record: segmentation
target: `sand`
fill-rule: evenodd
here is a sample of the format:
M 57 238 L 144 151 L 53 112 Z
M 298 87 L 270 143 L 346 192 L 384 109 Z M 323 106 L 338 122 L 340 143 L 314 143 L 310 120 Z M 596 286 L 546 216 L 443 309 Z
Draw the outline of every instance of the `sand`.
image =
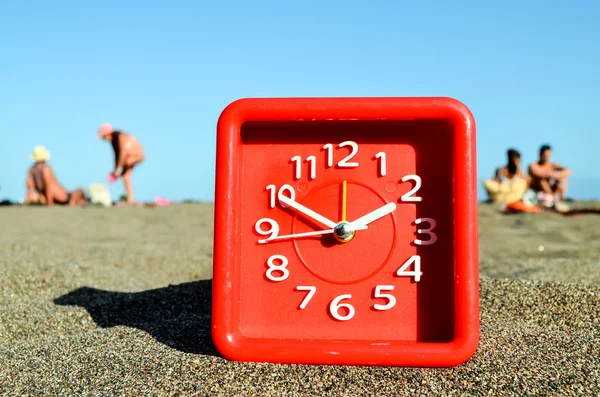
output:
M 489 395 L 556 395 L 599 396 L 600 388 L 600 215 L 565 216 L 553 213 L 502 215 L 491 205 L 480 207 L 481 341 L 473 359 L 458 367 L 442 369 L 284 365 L 229 362 L 218 355 L 211 341 L 210 330 L 212 211 L 211 204 L 188 204 L 162 208 L 0 208 L 0 395 L 280 395 L 350 396 Z

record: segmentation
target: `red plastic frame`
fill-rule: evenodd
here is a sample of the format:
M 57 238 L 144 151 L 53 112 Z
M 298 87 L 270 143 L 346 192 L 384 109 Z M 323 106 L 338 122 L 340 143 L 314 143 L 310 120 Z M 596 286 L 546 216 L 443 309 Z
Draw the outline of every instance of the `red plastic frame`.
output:
M 237 100 L 225 108 L 218 121 L 217 137 L 214 234 L 214 253 L 212 319 L 212 336 L 216 347 L 223 356 L 231 360 L 311 364 L 421 366 L 434 366 L 443 367 L 457 365 L 466 361 L 474 354 L 479 342 L 479 302 L 477 210 L 475 120 L 465 104 L 451 98 L 427 97 L 371 97 L 367 98 L 269 98 Z M 444 119 L 453 124 L 452 152 L 453 182 L 454 202 L 453 208 L 455 252 L 454 297 L 454 339 L 446 343 L 430 342 L 374 344 L 363 341 L 334 341 L 335 355 L 330 341 L 285 341 L 269 339 L 245 339 L 233 325 L 233 316 L 236 299 L 236 281 L 241 275 L 236 273 L 235 258 L 236 212 L 240 206 L 238 190 L 241 182 L 237 172 L 242 125 L 249 121 L 288 121 L 308 120 L 411 120 Z

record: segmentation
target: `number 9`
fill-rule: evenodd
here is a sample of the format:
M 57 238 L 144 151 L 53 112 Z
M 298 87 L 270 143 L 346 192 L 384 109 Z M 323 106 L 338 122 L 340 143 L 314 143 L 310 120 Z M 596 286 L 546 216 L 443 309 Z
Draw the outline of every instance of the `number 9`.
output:
M 259 219 L 255 225 L 255 231 L 259 234 L 264 236 L 268 236 L 267 240 L 275 238 L 279 235 L 279 228 L 278 224 L 275 220 L 268 218 Z M 262 230 L 261 226 L 266 223 L 270 225 L 269 230 Z

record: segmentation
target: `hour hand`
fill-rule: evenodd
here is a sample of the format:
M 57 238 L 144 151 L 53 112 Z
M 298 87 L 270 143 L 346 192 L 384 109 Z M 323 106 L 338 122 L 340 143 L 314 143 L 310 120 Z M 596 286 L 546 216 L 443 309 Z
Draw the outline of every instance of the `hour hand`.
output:
M 396 205 L 393 201 L 361 217 L 350 223 L 351 228 L 355 229 L 361 226 L 365 226 L 370 223 L 381 218 L 382 217 L 392 212 L 396 209 Z
M 321 215 L 297 202 L 281 193 L 277 195 L 279 202 L 283 204 L 293 208 L 314 220 L 331 229 L 335 228 L 337 224 L 329 219 Z

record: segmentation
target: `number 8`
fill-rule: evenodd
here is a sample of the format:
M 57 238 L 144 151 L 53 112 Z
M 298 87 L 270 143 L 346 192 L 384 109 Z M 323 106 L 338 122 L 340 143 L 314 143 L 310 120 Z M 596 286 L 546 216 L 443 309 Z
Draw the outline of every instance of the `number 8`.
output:
M 266 272 L 267 278 L 275 282 L 283 281 L 289 277 L 289 270 L 286 268 L 288 264 L 288 260 L 285 256 L 276 254 L 271 256 L 267 261 L 269 268 Z M 273 271 L 279 271 L 283 274 L 281 276 L 277 276 L 273 275 Z M 273 262 L 277 260 L 281 261 L 281 265 L 277 265 Z

